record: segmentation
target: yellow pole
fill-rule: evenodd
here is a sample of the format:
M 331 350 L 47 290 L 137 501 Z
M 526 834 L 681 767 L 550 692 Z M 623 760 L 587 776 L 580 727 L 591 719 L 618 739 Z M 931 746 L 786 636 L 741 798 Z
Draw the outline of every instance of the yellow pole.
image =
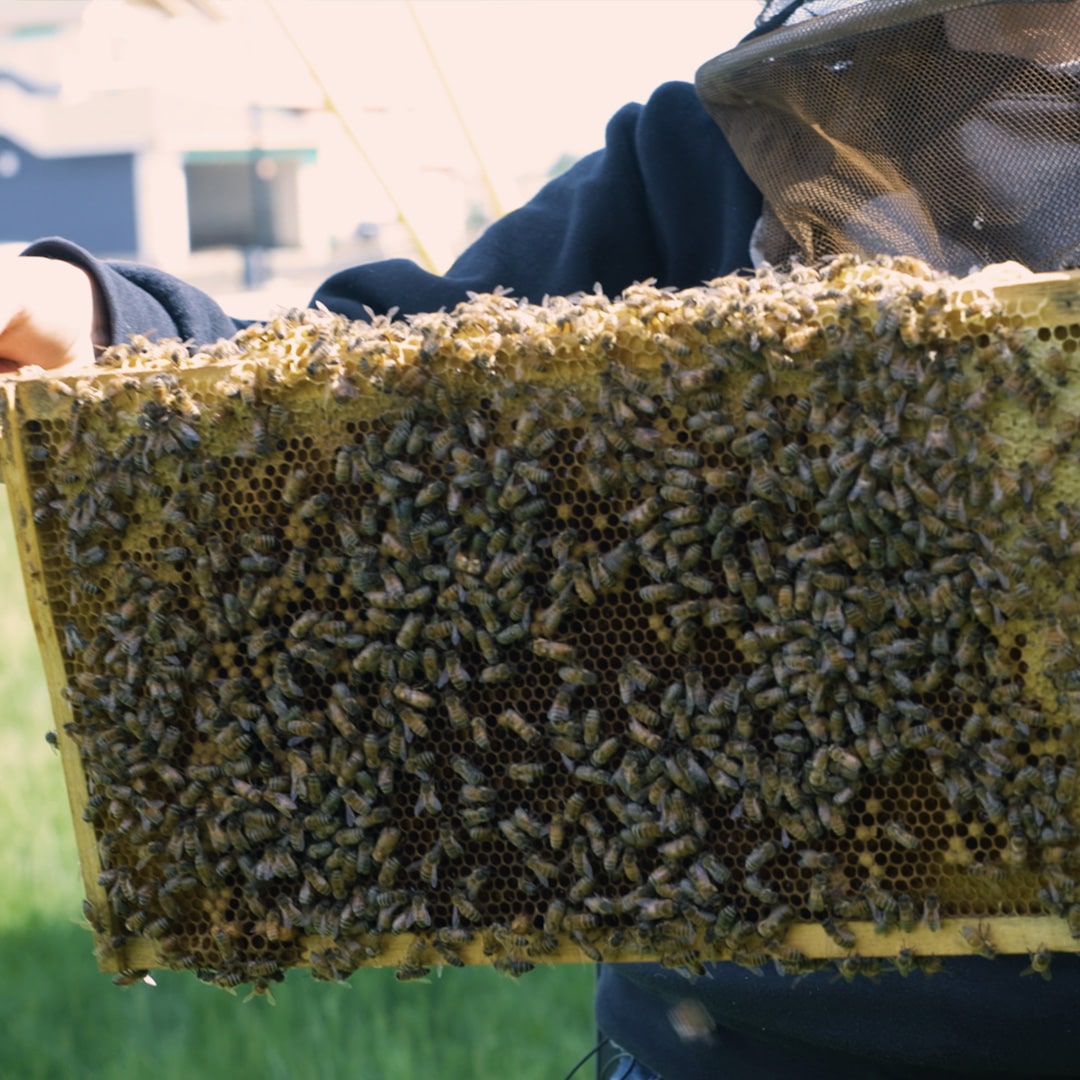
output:
M 263 1 L 287 37 L 323 96 L 324 107 L 338 118 L 347 136 L 359 153 L 379 185 L 394 207 L 397 221 L 403 226 L 417 253 L 419 263 L 430 272 L 437 273 L 437 268 L 404 210 L 361 142 L 354 128 L 337 105 L 328 87 L 284 19 L 274 0 Z
M 499 218 L 505 213 L 492 180 L 468 125 L 416 11 L 412 0 L 404 0 L 407 9 L 412 18 L 448 100 L 479 169 L 480 173 L 494 217 Z

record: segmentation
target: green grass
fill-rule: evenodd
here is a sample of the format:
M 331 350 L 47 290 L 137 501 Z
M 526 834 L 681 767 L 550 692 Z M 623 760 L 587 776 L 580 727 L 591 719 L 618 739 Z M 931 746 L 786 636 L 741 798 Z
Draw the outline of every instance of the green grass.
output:
M 274 990 L 276 1006 L 257 998 L 245 1004 L 243 988 L 235 997 L 201 984 L 189 974 L 157 972 L 157 986 L 119 989 L 93 967 L 87 932 L 76 926 L 49 920 L 31 920 L 0 935 L 0 970 L 5 974 L 0 999 L 0 1076 L 7 1080 L 117 1080 L 149 1076 L 155 1080 L 255 1076 L 263 1080 L 299 1080 L 346 1076 L 371 1080 L 508 1077 L 559 1080 L 593 1039 L 588 1007 L 593 973 L 584 968 L 538 969 L 516 985 L 487 969 L 452 970 L 423 984 L 398 984 L 389 969 L 358 972 L 347 987 L 317 983 L 298 970 Z
M 59 757 L 44 742 L 53 720 L 17 561 L 6 497 L 0 498 L 0 867 L 0 1080 L 111 1080 L 257 1077 L 261 1080 L 299 1080 L 347 1077 L 359 1080 L 559 1079 L 593 1043 L 591 967 L 540 968 L 515 983 L 487 969 L 450 970 L 423 983 L 398 984 L 390 969 L 359 971 L 345 987 L 317 983 L 304 971 L 294 971 L 274 992 L 277 1004 L 230 995 L 204 985 L 188 974 L 157 972 L 158 986 L 120 989 L 95 968 L 89 933 L 80 926 L 82 890 Z

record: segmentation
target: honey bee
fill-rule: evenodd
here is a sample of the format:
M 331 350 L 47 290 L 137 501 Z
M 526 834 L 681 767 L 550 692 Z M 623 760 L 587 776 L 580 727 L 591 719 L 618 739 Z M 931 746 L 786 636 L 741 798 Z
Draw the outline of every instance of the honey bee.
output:
M 1075 764 L 1070 761 L 1061 767 L 1056 778 L 1054 795 L 1057 801 L 1065 805 L 1071 804 L 1076 786 L 1077 769 Z
M 1022 976 L 1037 974 L 1045 981 L 1050 981 L 1052 977 L 1050 969 L 1052 958 L 1051 951 L 1043 945 L 1030 954 L 1030 965 L 1021 972 Z
M 660 751 L 663 745 L 663 738 L 659 733 L 652 731 L 635 718 L 630 720 L 627 730 L 631 738 L 636 742 L 655 753 Z
M 971 949 L 984 958 L 993 959 L 997 954 L 997 950 L 991 939 L 989 926 L 980 922 L 975 926 L 962 926 L 961 933 L 964 939 Z
M 455 773 L 467 784 L 483 784 L 487 778 L 485 773 L 466 758 L 459 755 L 452 758 L 450 764 Z
M 456 912 L 465 922 L 477 924 L 483 921 L 483 915 L 464 890 L 456 890 L 451 893 L 451 902 Z
M 744 862 L 744 867 L 747 872 L 752 874 L 756 873 L 776 857 L 779 849 L 773 841 L 766 841 L 754 848 L 747 856 Z
M 376 842 L 372 857 L 376 863 L 383 863 L 389 858 L 396 847 L 401 837 L 401 830 L 392 826 L 387 826 L 382 829 Z
M 430 732 L 427 722 L 421 713 L 408 706 L 403 706 L 398 709 L 398 714 L 402 721 L 412 734 L 420 738 L 427 738 Z
M 849 950 L 854 949 L 856 942 L 855 934 L 847 927 L 837 922 L 833 917 L 829 916 L 821 921 L 823 928 L 832 940 L 842 948 Z
M 513 780 L 526 783 L 533 783 L 541 779 L 546 771 L 546 765 L 541 762 L 512 762 L 506 768 L 508 777 Z
M 570 937 L 586 957 L 594 963 L 603 963 L 603 957 L 600 951 L 596 946 L 586 935 L 583 929 L 575 928 L 570 930 Z
M 282 488 L 281 497 L 284 504 L 290 508 L 299 504 L 304 495 L 308 481 L 308 473 L 303 469 L 295 469 L 287 478 Z
M 541 732 L 534 725 L 530 724 L 514 708 L 506 708 L 499 715 L 497 719 L 499 725 L 507 728 L 524 741 L 527 745 L 532 746 L 541 738 Z
M 556 641 L 545 638 L 534 638 L 531 643 L 532 650 L 537 656 L 565 664 L 574 662 L 576 649 L 568 643 Z
M 415 805 L 414 813 L 418 816 L 426 814 L 438 815 L 442 809 L 442 804 L 435 790 L 434 781 L 429 777 L 421 780 L 419 796 Z
M 134 969 L 126 969 L 119 972 L 112 980 L 115 985 L 122 987 L 128 987 L 140 982 L 152 987 L 157 985 L 155 981 L 151 976 L 149 971 L 144 969 L 132 970 Z
M 895 819 L 890 819 L 883 827 L 884 834 L 891 840 L 907 850 L 915 850 L 919 848 L 921 843 L 918 837 L 903 824 Z
M 700 847 L 700 842 L 697 837 L 691 834 L 686 834 L 660 845 L 657 849 L 660 855 L 666 859 L 679 860 L 695 855 Z
M 479 672 L 478 681 L 481 685 L 493 685 L 510 681 L 513 677 L 514 670 L 511 664 L 503 662 L 485 667 Z
M 491 746 L 486 723 L 482 717 L 478 716 L 474 716 L 469 721 L 472 739 L 478 748 L 485 751 L 489 750 Z
M 861 974 L 869 974 L 874 969 L 865 967 L 866 961 L 856 954 L 851 954 L 845 957 L 835 960 L 834 965 L 837 971 L 837 978 L 841 978 L 850 983 Z
M 461 788 L 461 797 L 464 802 L 475 804 L 486 804 L 496 801 L 500 795 L 495 788 L 469 783 L 464 783 Z
M 743 880 L 743 888 L 750 895 L 762 903 L 770 906 L 778 904 L 780 897 L 776 890 L 759 879 L 756 874 L 748 873 Z
M 778 936 L 794 918 L 794 912 L 790 906 L 785 904 L 779 904 L 772 909 L 769 914 L 757 923 L 757 933 L 764 939 L 769 940 Z
M 395 978 L 400 982 L 424 980 L 430 973 L 430 968 L 423 966 L 420 962 L 426 949 L 426 943 L 420 939 L 410 947 L 403 961 L 395 970 Z

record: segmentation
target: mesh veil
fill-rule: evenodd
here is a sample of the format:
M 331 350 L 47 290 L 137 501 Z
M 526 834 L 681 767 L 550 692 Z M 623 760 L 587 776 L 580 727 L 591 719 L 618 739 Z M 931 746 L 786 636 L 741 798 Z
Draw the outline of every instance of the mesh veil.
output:
M 1080 262 L 1080 0 L 966 3 L 961 0 L 865 0 L 846 9 L 767 33 L 705 64 L 697 73 L 697 91 L 765 198 L 764 253 L 774 263 L 796 254 L 813 260 L 838 252 L 911 254 L 958 275 L 988 263 L 1015 259 L 1037 270 L 1057 269 Z

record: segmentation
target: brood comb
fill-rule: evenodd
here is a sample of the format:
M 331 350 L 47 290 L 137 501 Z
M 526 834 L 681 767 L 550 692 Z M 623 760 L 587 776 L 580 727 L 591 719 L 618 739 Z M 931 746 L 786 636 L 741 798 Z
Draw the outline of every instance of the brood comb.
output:
M 713 958 L 802 972 L 838 960 L 845 975 L 961 952 L 1032 951 L 1044 972 L 1048 949 L 1078 949 L 1076 723 L 1080 694 L 1080 495 L 1077 286 L 1069 275 L 1029 279 L 994 292 L 935 276 L 914 261 L 838 259 L 816 268 L 729 278 L 680 292 L 635 285 L 616 301 L 590 294 L 530 305 L 500 294 L 473 297 L 452 312 L 356 324 L 323 312 L 292 312 L 191 357 L 181 345 L 140 340 L 108 351 L 94 371 L 5 381 L 4 471 L 47 670 L 100 964 L 109 971 L 188 967 L 218 985 L 267 984 L 301 963 L 323 978 L 344 979 L 359 965 L 393 964 L 408 979 L 436 964 L 490 963 L 514 976 L 540 961 L 650 959 L 694 973 Z

